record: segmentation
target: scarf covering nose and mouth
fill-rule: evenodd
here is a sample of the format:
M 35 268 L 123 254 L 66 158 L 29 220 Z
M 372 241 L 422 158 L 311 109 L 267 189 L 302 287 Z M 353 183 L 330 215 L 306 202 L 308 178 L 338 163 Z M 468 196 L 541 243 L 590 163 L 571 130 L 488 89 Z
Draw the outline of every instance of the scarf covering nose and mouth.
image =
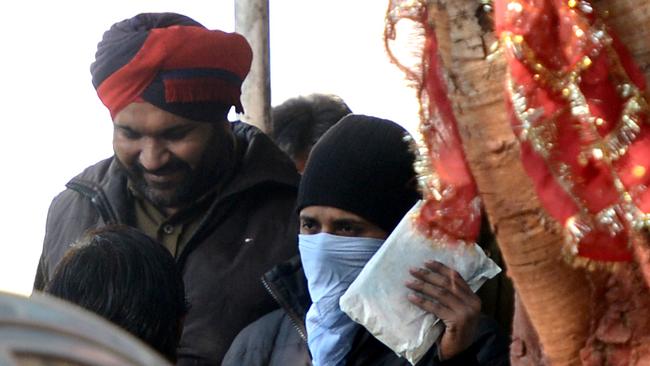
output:
M 340 309 L 339 300 L 366 264 L 383 243 L 383 239 L 338 236 L 324 233 L 309 235 L 299 235 L 299 249 L 304 271 L 308 281 L 308 287 L 312 303 L 307 313 L 306 324 L 308 343 L 314 366 L 335 366 L 344 365 L 346 357 L 352 346 L 353 341 L 359 325 L 351 319 Z
M 244 111 L 240 102 L 241 84 L 250 70 L 253 52 L 244 37 L 236 33 L 228 33 L 217 30 L 210 30 L 192 19 L 183 15 L 172 13 L 143 13 L 115 24 L 105 33 L 97 48 L 96 59 L 91 66 L 92 81 L 100 99 L 109 110 L 112 118 L 128 104 L 141 99 L 169 112 L 194 120 L 210 122 L 221 120 L 232 105 L 238 113 Z

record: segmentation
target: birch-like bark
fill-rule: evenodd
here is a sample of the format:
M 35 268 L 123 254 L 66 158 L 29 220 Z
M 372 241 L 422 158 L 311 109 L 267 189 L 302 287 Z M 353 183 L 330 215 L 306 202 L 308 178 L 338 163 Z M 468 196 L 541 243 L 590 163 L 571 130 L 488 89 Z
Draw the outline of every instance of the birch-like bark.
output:
M 475 15 L 479 3 L 474 0 L 431 0 L 431 20 L 436 27 L 440 50 L 449 78 L 449 91 L 468 162 L 474 176 L 490 222 L 495 233 L 519 298 L 527 312 L 531 323 L 536 331 L 544 354 L 552 365 L 579 365 L 579 351 L 583 347 L 590 324 L 590 286 L 583 271 L 567 265 L 561 256 L 562 239 L 559 226 L 545 212 L 536 198 L 531 181 L 525 173 L 520 160 L 519 146 L 506 115 L 504 96 L 505 76 L 505 62 L 501 56 L 491 61 L 486 60 L 488 47 L 495 39 L 493 34 L 482 29 Z M 517 357 L 529 357 L 539 345 L 525 344 L 531 354 L 513 355 L 513 363 L 523 364 Z M 515 327 L 515 336 L 519 333 Z

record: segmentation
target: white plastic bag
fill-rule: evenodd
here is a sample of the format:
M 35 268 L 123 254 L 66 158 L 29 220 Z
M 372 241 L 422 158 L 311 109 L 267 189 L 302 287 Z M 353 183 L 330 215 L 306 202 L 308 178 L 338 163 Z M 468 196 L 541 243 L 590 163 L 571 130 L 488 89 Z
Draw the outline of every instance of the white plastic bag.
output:
M 366 328 L 374 336 L 398 354 L 414 364 L 422 358 L 442 333 L 444 326 L 433 314 L 425 312 L 407 300 L 407 294 L 413 291 L 404 286 L 406 281 L 413 279 L 408 270 L 412 267 L 422 267 L 426 260 L 436 260 L 455 270 L 463 277 L 475 293 L 486 280 L 497 275 L 501 270 L 476 244 L 468 245 L 463 242 L 436 243 L 422 235 L 413 225 L 413 214 L 419 209 L 421 202 L 417 203 L 401 221 L 383 245 L 367 264 L 340 300 L 340 307 L 349 317 Z

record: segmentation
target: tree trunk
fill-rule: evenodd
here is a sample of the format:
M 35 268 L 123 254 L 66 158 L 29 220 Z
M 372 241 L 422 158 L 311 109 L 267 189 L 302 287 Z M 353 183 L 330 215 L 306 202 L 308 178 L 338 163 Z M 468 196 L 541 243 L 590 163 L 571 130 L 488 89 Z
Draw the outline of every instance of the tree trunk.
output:
M 540 344 L 538 335 L 531 323 L 525 308 L 517 296 L 515 298 L 515 312 L 513 320 L 514 326 L 510 351 L 511 359 L 512 363 L 518 366 L 541 366 L 548 365 L 548 362 L 539 346 Z
M 495 38 L 493 34 L 482 30 L 475 16 L 478 6 L 476 0 L 432 0 L 430 4 L 431 21 L 435 24 L 441 54 L 450 82 L 449 92 L 468 162 L 474 176 L 490 222 L 497 238 L 520 300 L 527 312 L 542 345 L 544 354 L 553 365 L 566 365 L 579 364 L 579 353 L 589 332 L 591 309 L 589 284 L 583 271 L 568 266 L 561 257 L 562 238 L 558 224 L 546 215 L 536 198 L 533 187 L 520 162 L 519 146 L 506 115 L 504 98 L 505 62 L 500 56 L 491 61 L 486 60 L 487 50 Z M 532 351 L 537 345 L 529 344 L 525 347 Z

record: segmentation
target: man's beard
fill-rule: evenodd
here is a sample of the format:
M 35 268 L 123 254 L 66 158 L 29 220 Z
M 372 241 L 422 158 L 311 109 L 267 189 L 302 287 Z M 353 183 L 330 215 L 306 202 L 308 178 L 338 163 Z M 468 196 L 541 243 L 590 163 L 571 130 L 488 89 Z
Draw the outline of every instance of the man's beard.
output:
M 205 181 L 204 177 L 199 177 L 185 161 L 173 156 L 165 166 L 155 171 L 148 171 L 139 163 L 135 163 L 130 169 L 125 168 L 134 189 L 144 195 L 144 197 L 155 205 L 162 208 L 174 207 L 178 207 L 189 202 L 197 191 L 198 186 L 200 181 Z M 176 186 L 170 187 L 150 185 L 144 177 L 145 173 L 156 175 L 175 174 L 179 173 L 183 175 L 180 181 Z
M 235 159 L 232 141 L 228 142 L 214 138 L 208 146 L 195 170 L 188 163 L 173 154 L 170 159 L 164 166 L 154 171 L 148 171 L 137 161 L 129 168 L 117 159 L 118 164 L 126 173 L 134 189 L 145 197 L 149 201 L 159 208 L 180 208 L 188 206 L 198 198 L 212 188 L 220 184 L 229 177 L 235 163 Z M 163 176 L 172 174 L 181 176 L 178 183 L 171 185 L 149 183 L 145 178 L 145 173 L 157 176 Z

